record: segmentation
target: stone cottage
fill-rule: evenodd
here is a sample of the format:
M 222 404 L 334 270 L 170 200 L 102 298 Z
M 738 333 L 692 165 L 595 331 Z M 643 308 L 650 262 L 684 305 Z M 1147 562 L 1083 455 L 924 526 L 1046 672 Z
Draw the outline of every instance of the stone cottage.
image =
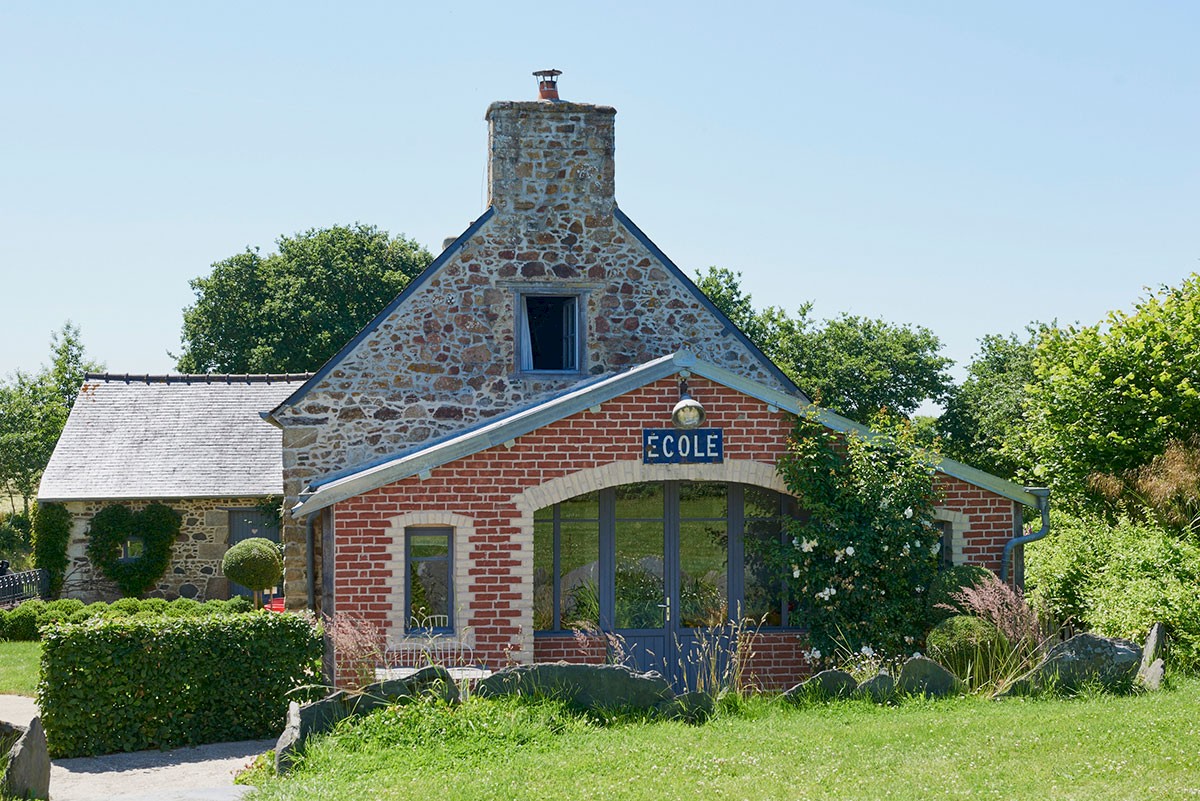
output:
M 96 570 L 86 556 L 88 526 L 95 513 L 107 505 L 121 502 L 137 513 L 153 502 L 165 504 L 181 515 L 181 532 L 173 547 L 171 564 L 151 595 L 168 598 L 225 599 L 242 588 L 231 587 L 220 571 L 222 558 L 230 544 L 254 535 L 278 541 L 282 478 L 281 436 L 278 430 L 264 423 L 260 415 L 297 390 L 310 375 L 166 376 L 88 374 L 41 481 L 38 503 L 63 503 L 73 518 L 64 595 L 89 600 L 117 598 L 117 589 Z M 123 544 L 122 558 L 138 558 L 139 543 L 135 535 Z
M 605 658 L 602 638 L 581 648 L 572 630 L 585 625 L 621 636 L 635 665 L 674 672 L 705 627 L 739 612 L 766 621 L 757 637 L 755 670 L 764 685 L 783 685 L 806 671 L 804 644 L 776 586 L 749 558 L 755 538 L 780 536 L 780 516 L 795 507 L 774 469 L 797 413 L 813 410 L 809 399 L 738 330 L 615 204 L 614 108 L 558 100 L 553 74 L 543 74 L 539 101 L 492 103 L 486 114 L 489 133 L 488 208 L 418 278 L 318 372 L 273 405 L 268 419 L 282 429 L 283 489 L 293 518 L 284 525 L 286 602 L 364 619 L 386 632 L 389 647 L 399 655 L 435 640 L 455 646 L 486 667 L 537 660 Z M 1020 487 L 947 459 L 940 468 L 944 541 L 951 559 L 999 569 L 1005 546 L 1021 534 L 1022 507 L 1037 507 L 1039 498 Z M 843 432 L 856 424 L 821 410 L 823 423 Z

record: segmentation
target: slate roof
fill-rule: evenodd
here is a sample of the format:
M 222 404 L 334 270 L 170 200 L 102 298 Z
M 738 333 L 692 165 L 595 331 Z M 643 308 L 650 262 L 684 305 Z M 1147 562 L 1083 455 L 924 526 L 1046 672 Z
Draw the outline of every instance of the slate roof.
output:
M 310 374 L 259 376 L 234 375 L 144 376 L 89 374 L 43 475 L 38 496 L 41 501 L 207 497 L 258 497 L 282 493 L 281 431 L 260 417 L 302 385 Z
M 302 517 L 346 499 L 412 476 L 419 476 L 445 464 L 505 443 L 552 423 L 663 378 L 681 373 L 699 375 L 790 413 L 811 415 L 824 426 L 838 432 L 855 431 L 867 437 L 877 436 L 865 426 L 802 399 L 767 386 L 725 368 L 703 361 L 685 350 L 653 360 L 622 373 L 583 384 L 529 407 L 518 409 L 446 438 L 405 450 L 392 457 L 328 476 L 311 484 L 291 510 L 294 517 Z M 1012 482 L 950 459 L 940 458 L 936 470 L 1030 507 L 1038 507 L 1037 498 L 1025 488 Z

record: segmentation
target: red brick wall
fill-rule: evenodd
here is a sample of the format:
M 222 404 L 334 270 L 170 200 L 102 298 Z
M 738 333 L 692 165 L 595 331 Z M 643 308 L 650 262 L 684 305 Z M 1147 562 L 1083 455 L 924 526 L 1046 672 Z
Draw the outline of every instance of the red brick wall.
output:
M 942 496 L 939 507 L 971 516 L 969 528 L 965 533 L 962 553 L 964 562 L 981 565 L 999 573 L 1004 545 L 1014 536 L 1014 526 L 1021 513 L 1020 508 L 1013 501 L 944 474 L 938 474 L 937 486 Z
M 561 661 L 584 664 L 604 664 L 607 659 L 607 646 L 604 637 L 592 636 L 577 638 L 571 635 L 537 636 L 534 641 L 534 662 L 557 662 Z
M 677 379 L 668 378 L 604 403 L 598 413 L 582 412 L 519 438 L 511 448 L 499 446 L 433 470 L 427 479 L 409 478 L 336 504 L 333 513 L 336 548 L 334 578 L 336 612 L 350 612 L 383 625 L 391 617 L 401 617 L 402 610 L 392 608 L 387 581 L 390 575 L 388 520 L 403 513 L 435 510 L 472 517 L 475 525 L 467 553 L 455 555 L 469 560 L 468 608 L 455 610 L 458 626 L 469 626 L 474 634 L 474 658 L 491 668 L 502 666 L 528 639 L 530 622 L 522 608 L 521 577 L 513 573 L 520 565 L 518 512 L 512 496 L 565 475 L 617 461 L 641 460 L 641 428 L 668 426 L 669 411 L 678 399 Z M 689 380 L 691 392 L 707 409 L 710 426 L 724 429 L 725 461 L 746 460 L 774 464 L 783 451 L 791 428 L 790 416 L 733 390 L 695 376 Z M 969 549 L 985 564 L 998 566 L 999 552 L 1011 528 L 1012 502 L 943 476 L 947 507 L 973 514 L 977 508 L 982 514 L 979 526 L 971 525 Z M 783 639 L 763 639 L 762 672 L 792 677 L 801 671 L 794 635 L 780 635 Z M 533 658 L 553 659 L 558 645 L 534 642 Z

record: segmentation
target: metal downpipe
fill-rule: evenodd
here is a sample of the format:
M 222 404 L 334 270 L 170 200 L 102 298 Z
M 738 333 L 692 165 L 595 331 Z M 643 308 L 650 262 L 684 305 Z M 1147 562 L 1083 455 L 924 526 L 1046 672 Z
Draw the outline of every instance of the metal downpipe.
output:
M 314 522 L 313 515 L 309 514 L 305 519 L 306 523 L 306 573 L 307 607 L 310 611 L 315 611 L 314 556 Z
M 1037 507 L 1041 515 L 1042 525 L 1039 531 L 1011 539 L 1005 545 L 1002 556 L 1001 573 L 1000 579 L 1008 584 L 1009 566 L 1013 550 L 1018 546 L 1041 539 L 1048 535 L 1050 528 L 1049 497 L 1050 490 L 1046 488 L 1026 488 L 1026 491 L 1035 496 L 1037 500 Z

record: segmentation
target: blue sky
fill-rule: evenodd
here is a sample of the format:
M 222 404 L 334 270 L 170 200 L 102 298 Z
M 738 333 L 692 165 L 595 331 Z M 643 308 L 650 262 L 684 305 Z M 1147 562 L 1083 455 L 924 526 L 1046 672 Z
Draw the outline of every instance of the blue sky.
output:
M 982 335 L 1020 330 L 1032 319 L 1093 323 L 1113 308 L 1129 308 L 1148 287 L 1177 283 L 1200 266 L 1200 5 L 1184 2 L 571 3 L 553 4 L 248 3 L 10 2 L 0 5 L 0 375 L 46 361 L 49 334 L 69 318 L 81 326 L 89 353 L 117 372 L 170 371 L 191 279 L 250 244 L 268 252 L 279 235 L 357 220 L 411 236 L 435 251 L 484 210 L 487 103 L 535 96 L 534 69 L 558 67 L 563 98 L 617 107 L 617 198 L 623 209 L 689 274 L 712 263 L 741 271 L 756 302 L 794 308 L 811 299 L 818 318 L 846 312 L 930 327 L 960 364 L 968 361 Z

